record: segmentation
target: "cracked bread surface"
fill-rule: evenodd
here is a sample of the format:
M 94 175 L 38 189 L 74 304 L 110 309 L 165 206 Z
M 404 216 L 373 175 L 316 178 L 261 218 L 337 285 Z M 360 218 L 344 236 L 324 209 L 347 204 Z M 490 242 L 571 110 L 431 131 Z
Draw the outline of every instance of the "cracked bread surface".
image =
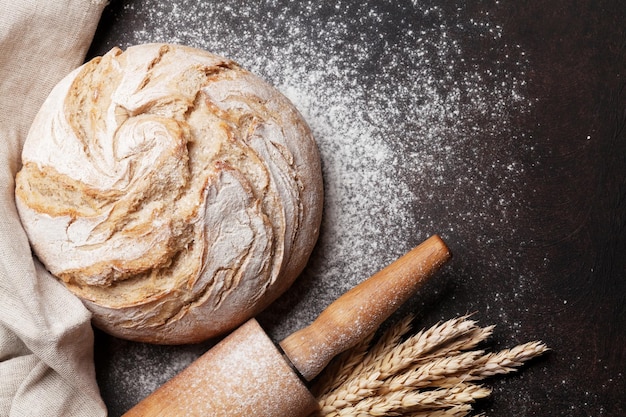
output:
M 145 44 L 123 50 L 116 48 L 74 70 L 53 89 L 34 121 L 22 151 L 23 166 L 16 178 L 16 203 L 34 252 L 46 267 L 92 310 L 95 325 L 118 337 L 152 343 L 174 344 L 198 342 L 228 331 L 259 312 L 286 290 L 304 267 L 318 236 L 323 202 L 323 188 L 319 154 L 311 131 L 293 104 L 269 84 L 225 58 L 181 45 Z

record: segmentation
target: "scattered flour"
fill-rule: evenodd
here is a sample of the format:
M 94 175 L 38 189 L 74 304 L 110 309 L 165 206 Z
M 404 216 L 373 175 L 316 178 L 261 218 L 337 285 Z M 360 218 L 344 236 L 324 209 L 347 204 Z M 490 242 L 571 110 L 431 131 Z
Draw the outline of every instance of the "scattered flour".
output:
M 488 12 L 465 14 L 418 1 L 400 2 L 395 6 L 381 2 L 264 2 L 261 6 L 237 8 L 223 2 L 178 1 L 173 4 L 150 0 L 127 3 L 115 18 L 121 21 L 133 21 L 135 30 L 118 38 L 112 32 L 103 48 L 149 42 L 173 42 L 198 47 L 232 59 L 272 83 L 295 103 L 311 126 L 319 146 L 323 163 L 326 201 L 322 231 L 314 259 L 302 278 L 306 283 L 286 317 L 279 317 L 271 332 L 278 340 L 310 321 L 334 298 L 434 233 L 478 240 L 481 245 L 496 246 L 496 242 L 479 240 L 494 234 L 474 232 L 502 227 L 515 231 L 519 182 L 526 167 L 510 150 L 512 142 L 520 139 L 509 124 L 513 112 L 528 112 L 533 103 L 525 97 L 527 60 L 520 46 L 505 43 L 505 27 L 492 21 Z M 458 34 L 469 30 L 485 48 L 485 56 L 467 51 Z M 474 143 L 487 140 L 493 143 L 493 155 L 480 155 Z M 393 8 L 400 8 L 403 19 L 392 18 Z M 184 356 L 173 367 L 178 369 L 190 356 Z M 475 191 L 473 198 L 467 200 L 467 188 Z

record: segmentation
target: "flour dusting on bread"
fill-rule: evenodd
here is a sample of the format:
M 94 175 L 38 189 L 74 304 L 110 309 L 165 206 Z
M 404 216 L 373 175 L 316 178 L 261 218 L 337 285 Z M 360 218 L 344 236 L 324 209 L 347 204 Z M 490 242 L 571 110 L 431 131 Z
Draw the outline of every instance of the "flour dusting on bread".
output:
M 228 59 L 187 47 L 165 44 L 145 44 L 122 50 L 116 48 L 76 69 L 55 87 L 37 116 L 24 146 L 23 167 L 16 179 L 16 198 L 22 221 L 38 258 L 93 311 L 96 325 L 119 337 L 156 343 L 194 343 L 228 331 L 261 310 L 291 285 L 306 263 L 318 235 L 323 196 L 319 153 L 309 128 L 293 105 L 276 89 Z

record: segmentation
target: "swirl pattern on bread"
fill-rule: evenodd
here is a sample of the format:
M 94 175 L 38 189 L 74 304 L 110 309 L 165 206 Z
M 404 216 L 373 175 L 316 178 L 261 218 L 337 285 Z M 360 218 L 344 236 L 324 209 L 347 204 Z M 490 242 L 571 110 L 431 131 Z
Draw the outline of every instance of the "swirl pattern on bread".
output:
M 319 154 L 309 127 L 290 101 L 267 83 L 230 60 L 193 48 L 167 44 L 149 44 L 130 47 L 125 51 L 116 48 L 76 69 L 55 87 L 37 115 L 24 146 L 21 169 L 16 178 L 16 202 L 24 226 L 36 255 L 51 273 L 60 279 L 93 312 L 95 325 L 115 336 L 139 341 L 170 344 L 198 342 L 228 331 L 257 313 L 287 289 L 306 264 L 319 232 L 323 194 Z

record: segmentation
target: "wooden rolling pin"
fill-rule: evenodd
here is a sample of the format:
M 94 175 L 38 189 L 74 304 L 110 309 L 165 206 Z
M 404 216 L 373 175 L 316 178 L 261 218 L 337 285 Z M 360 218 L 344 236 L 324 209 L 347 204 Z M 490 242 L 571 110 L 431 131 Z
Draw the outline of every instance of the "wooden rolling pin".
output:
M 324 310 L 311 325 L 290 335 L 276 346 L 265 333 L 254 318 L 248 321 L 195 361 L 188 367 L 126 413 L 124 417 L 232 416 L 305 417 L 317 409 L 317 403 L 305 384 L 318 375 L 333 357 L 353 346 L 373 332 L 435 272 L 452 256 L 439 236 L 433 236 L 385 268 L 343 295 Z

